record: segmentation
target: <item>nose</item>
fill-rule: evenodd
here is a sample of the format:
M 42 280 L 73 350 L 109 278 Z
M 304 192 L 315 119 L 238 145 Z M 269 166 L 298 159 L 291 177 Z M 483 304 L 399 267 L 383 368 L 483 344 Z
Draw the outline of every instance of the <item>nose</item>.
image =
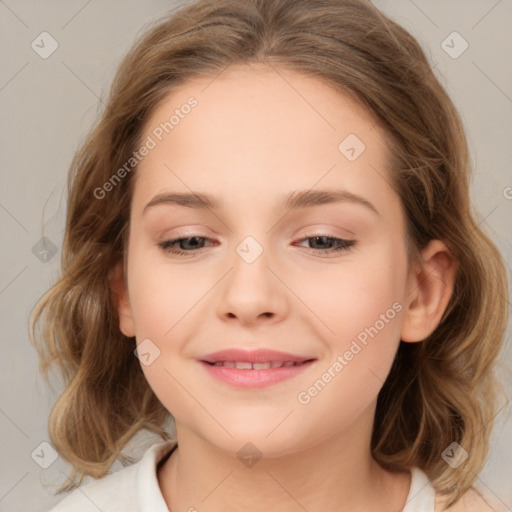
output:
M 232 260 L 232 267 L 220 284 L 220 295 L 216 303 L 217 313 L 224 321 L 237 322 L 246 326 L 263 322 L 278 323 L 285 318 L 288 307 L 287 289 L 275 269 L 271 268 L 272 264 L 268 252 L 263 248 L 255 258 L 255 247 L 249 244 L 240 244 Z M 243 250 L 249 248 L 248 252 Z

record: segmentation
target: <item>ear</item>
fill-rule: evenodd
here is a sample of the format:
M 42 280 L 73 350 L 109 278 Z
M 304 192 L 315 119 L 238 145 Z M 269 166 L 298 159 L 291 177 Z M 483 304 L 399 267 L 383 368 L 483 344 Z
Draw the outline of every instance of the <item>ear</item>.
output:
M 453 292 L 456 275 L 457 265 L 456 259 L 443 242 L 439 240 L 432 240 L 425 249 L 421 252 L 422 262 L 421 266 L 412 270 L 408 278 L 408 292 L 404 317 L 401 334 L 401 340 L 405 342 L 419 342 L 428 337 L 436 328 L 439 324 L 448 304 Z
M 121 261 L 109 270 L 109 283 L 112 299 L 119 316 L 119 327 L 122 333 L 128 337 L 135 337 L 135 330 L 134 321 L 127 288 L 124 277 L 123 261 Z

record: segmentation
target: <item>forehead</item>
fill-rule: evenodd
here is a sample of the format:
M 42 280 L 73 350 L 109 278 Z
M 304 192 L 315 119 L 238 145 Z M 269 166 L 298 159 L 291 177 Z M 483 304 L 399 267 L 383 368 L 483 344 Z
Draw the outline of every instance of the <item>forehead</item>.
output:
M 389 186 L 386 178 L 388 148 L 383 133 L 369 112 L 347 95 L 333 89 L 323 80 L 294 71 L 264 64 L 231 66 L 219 74 L 192 78 L 168 94 L 154 110 L 145 125 L 142 141 L 152 139 L 153 147 L 139 164 L 137 176 L 139 194 L 160 193 L 169 188 L 180 191 L 207 190 L 229 200 L 237 197 L 243 187 L 247 201 L 259 201 L 272 195 L 281 196 L 287 190 L 346 186 L 356 193 L 370 192 L 377 196 Z
M 257 129 L 264 126 L 269 136 L 275 135 L 284 125 L 287 133 L 301 133 L 311 136 L 316 132 L 321 136 L 330 132 L 335 141 L 349 129 L 363 137 L 366 130 L 375 127 L 377 123 L 371 113 L 346 92 L 336 90 L 320 77 L 312 76 L 293 70 L 263 63 L 247 65 L 232 65 L 217 74 L 193 77 L 173 90 L 154 109 L 145 126 L 145 132 L 150 133 L 162 123 L 168 121 L 192 96 L 197 102 L 197 106 L 191 109 L 188 125 L 195 124 L 194 120 L 201 117 L 194 129 L 203 127 L 224 132 L 242 130 L 249 135 L 251 126 Z M 178 124 L 183 124 L 183 114 L 172 121 L 172 133 L 175 139 L 183 129 L 178 130 Z M 275 142 L 286 143 L 286 139 L 281 137 Z

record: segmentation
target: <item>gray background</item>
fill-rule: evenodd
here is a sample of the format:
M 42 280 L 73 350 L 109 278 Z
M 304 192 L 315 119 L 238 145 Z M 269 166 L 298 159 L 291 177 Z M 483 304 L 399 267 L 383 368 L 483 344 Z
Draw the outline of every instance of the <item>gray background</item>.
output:
M 59 458 L 46 469 L 39 466 L 51 463 L 51 448 L 40 443 L 48 441 L 47 420 L 49 410 L 62 386 L 56 379 L 53 389 L 48 389 L 38 371 L 38 361 L 27 337 L 27 318 L 36 301 L 58 276 L 66 204 L 65 187 L 67 170 L 73 154 L 99 111 L 117 63 L 144 25 L 172 8 L 177 3 L 163 0 L 111 2 L 96 0 L 46 1 L 0 0 L 0 107 L 2 113 L 0 147 L 0 226 L 3 244 L 0 268 L 0 320 L 2 329 L 0 367 L 0 511 L 46 511 L 63 497 L 51 495 L 69 467 Z M 412 32 L 426 50 L 438 75 L 462 114 L 467 129 L 474 169 L 473 195 L 479 218 L 505 257 L 510 270 L 512 262 L 512 240 L 509 221 L 512 211 L 512 147 L 512 0 L 431 1 L 421 0 L 375 0 L 375 4 Z M 497 415 L 491 456 L 476 485 L 493 495 L 495 510 L 512 510 L 512 424 L 510 403 Z M 46 59 L 41 58 L 30 45 L 45 30 L 58 42 L 58 49 Z M 44 235 L 56 246 L 56 255 L 39 253 L 37 244 Z M 457 58 L 452 58 L 441 45 L 452 45 L 451 54 L 459 53 L 464 42 L 457 36 L 446 39 L 456 30 L 470 46 Z M 134 452 L 137 457 L 157 438 L 143 434 Z M 512 367 L 510 330 L 502 360 L 508 368 Z M 503 370 L 503 379 L 512 398 L 512 379 Z M 116 461 L 113 470 L 122 468 Z

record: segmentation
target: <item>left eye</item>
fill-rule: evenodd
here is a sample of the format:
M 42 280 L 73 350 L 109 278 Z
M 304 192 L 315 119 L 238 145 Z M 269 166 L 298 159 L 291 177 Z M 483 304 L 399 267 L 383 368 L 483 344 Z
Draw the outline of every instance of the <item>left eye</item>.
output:
M 204 241 L 213 241 L 209 238 L 200 236 L 192 236 L 190 237 L 185 237 L 168 240 L 158 243 L 159 247 L 166 252 L 178 255 L 192 255 L 204 247 Z M 307 241 L 314 241 L 311 248 L 314 253 L 332 253 L 347 250 L 357 242 L 354 240 L 348 240 L 326 235 L 318 235 L 320 236 L 307 237 L 300 240 L 300 242 Z M 318 245 L 328 245 L 331 247 L 318 247 Z
M 356 243 L 354 240 L 350 240 L 342 239 L 335 237 L 324 235 L 309 237 L 303 239 L 303 241 L 309 241 L 313 240 L 313 246 L 318 246 L 318 244 L 327 244 L 332 247 L 326 248 L 318 248 L 315 252 L 319 252 L 323 253 L 340 251 L 347 250 Z

